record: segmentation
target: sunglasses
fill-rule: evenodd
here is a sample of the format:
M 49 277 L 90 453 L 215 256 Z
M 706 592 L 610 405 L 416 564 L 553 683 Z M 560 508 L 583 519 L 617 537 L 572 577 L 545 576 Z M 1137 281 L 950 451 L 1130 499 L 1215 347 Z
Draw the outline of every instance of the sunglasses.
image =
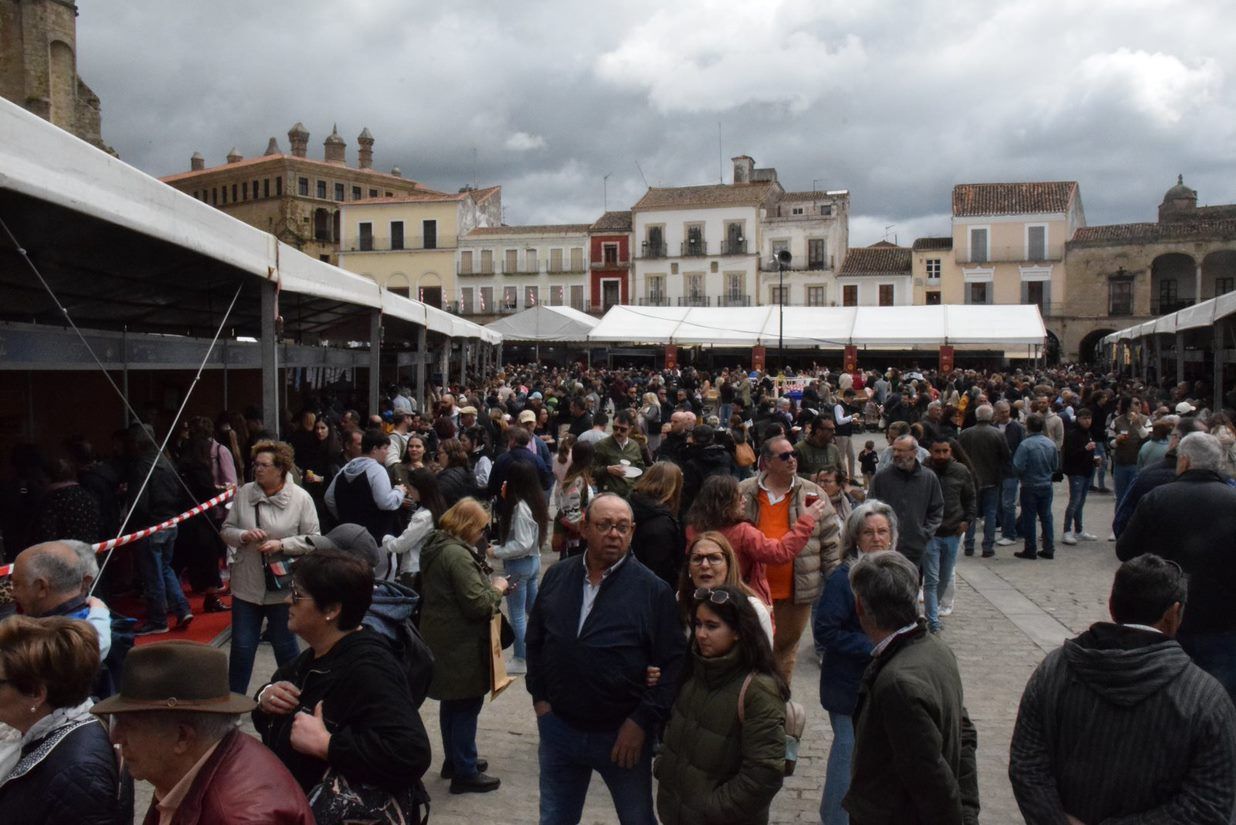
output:
M 796 453 L 792 450 L 776 454 L 776 458 L 784 462 L 788 462 L 791 460 L 796 458 Z
M 694 591 L 694 599 L 697 601 L 707 601 L 713 604 L 721 605 L 729 602 L 730 598 L 730 593 L 724 590 L 704 588 L 702 587 Z

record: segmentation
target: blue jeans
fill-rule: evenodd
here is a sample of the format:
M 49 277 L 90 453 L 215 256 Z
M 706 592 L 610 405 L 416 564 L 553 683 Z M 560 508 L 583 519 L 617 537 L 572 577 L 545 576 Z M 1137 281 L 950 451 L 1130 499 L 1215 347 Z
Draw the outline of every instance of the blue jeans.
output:
M 987 553 L 993 551 L 995 542 L 1000 502 L 999 493 L 996 486 L 987 486 L 979 489 L 977 502 L 979 513 L 982 517 L 984 527 L 982 545 L 982 552 Z M 977 528 L 977 519 L 969 523 L 965 536 L 965 548 L 967 553 L 973 553 Z
M 821 825 L 848 825 L 848 814 L 841 805 L 850 785 L 852 759 L 855 737 L 852 716 L 829 711 L 828 715 L 833 733 L 833 739 L 828 758 L 820 810 Z
M 1102 489 L 1106 488 L 1104 483 L 1109 464 L 1106 444 L 1103 439 L 1095 439 L 1096 448 L 1094 453 L 1101 458 L 1101 463 L 1092 471 L 1092 485 L 1098 488 Z
M 1083 531 L 1083 511 L 1090 485 L 1090 475 L 1068 475 L 1067 479 L 1069 487 L 1069 497 L 1064 516 L 1064 531 L 1079 534 Z
M 1217 679 L 1236 702 L 1236 632 L 1181 635 L 1177 640 L 1196 665 Z
M 651 764 L 651 736 L 646 739 L 643 753 L 633 769 L 621 768 L 611 760 L 611 754 L 618 732 L 592 732 L 576 730 L 551 712 L 537 718 L 540 740 L 538 749 L 540 804 L 540 825 L 577 825 L 580 821 L 592 772 L 598 772 L 609 789 L 621 825 L 655 825 L 656 819 L 653 810 Z
M 478 718 L 483 706 L 484 695 L 475 698 L 454 700 L 441 700 L 440 705 L 440 725 L 444 755 L 444 761 L 452 766 L 455 778 L 468 779 L 478 774 L 476 762 L 477 758 L 476 736 L 478 724 Z
M 1115 489 L 1116 506 L 1118 507 L 1120 502 L 1135 479 L 1139 470 L 1135 464 L 1124 465 L 1118 464 L 1113 464 L 1112 471 Z
M 960 536 L 934 536 L 928 544 L 922 559 L 924 602 L 926 617 L 931 630 L 939 630 L 939 602 L 951 579 L 956 562 Z
M 510 622 L 515 635 L 513 656 L 519 659 L 526 659 L 525 635 L 527 623 L 527 618 L 531 611 L 538 591 L 538 577 L 541 564 L 539 551 L 532 556 L 522 559 L 504 560 L 504 568 L 509 584 L 515 585 L 515 589 L 506 595 Z
M 232 623 L 229 662 L 229 685 L 232 692 L 247 695 L 257 649 L 260 639 L 263 619 L 266 619 L 269 636 L 278 666 L 283 666 L 297 657 L 300 651 L 297 639 L 287 627 L 289 605 L 284 603 L 265 605 L 254 604 L 234 597 L 232 601 Z
M 1042 535 L 1043 554 L 1054 555 L 1054 539 L 1053 518 L 1051 510 L 1053 498 L 1053 490 L 1052 486 L 1028 488 L 1023 486 L 1021 493 L 1022 520 L 1021 527 L 1025 553 L 1036 554 L 1036 516 L 1042 527 Z
M 1001 523 L 1003 538 L 1016 541 L 1020 536 L 1020 527 L 1017 515 L 1017 508 L 1019 485 L 1019 480 L 1015 477 L 1003 479 L 1001 483 Z
M 729 421 L 733 411 L 733 402 L 729 403 L 721 403 L 719 406 L 719 423 L 721 428 L 724 429 L 729 427 Z
M 172 567 L 173 550 L 179 527 L 173 527 L 167 530 L 156 533 L 146 539 L 136 555 L 147 607 L 146 621 L 153 625 L 166 626 L 169 607 L 179 619 L 190 612 L 190 606 L 181 589 L 179 577 Z

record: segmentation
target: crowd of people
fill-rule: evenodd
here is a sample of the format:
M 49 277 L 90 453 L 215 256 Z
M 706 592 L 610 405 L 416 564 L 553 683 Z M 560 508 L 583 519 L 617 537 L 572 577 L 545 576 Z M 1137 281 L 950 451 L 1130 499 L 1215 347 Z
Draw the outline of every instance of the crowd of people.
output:
M 1229 822 L 1236 808 L 1236 618 L 1236 569 L 1222 552 L 1236 541 L 1236 427 L 1226 411 L 1205 409 L 1203 384 L 1157 387 L 1077 368 L 1011 372 L 890 370 L 776 376 L 740 370 L 599 370 L 510 366 L 469 386 L 429 390 L 423 407 L 409 390 L 392 386 L 377 410 L 360 411 L 332 392 L 305 395 L 300 413 L 273 432 L 257 409 L 176 423 L 164 452 L 159 427 L 141 423 L 119 434 L 111 458 L 74 436 L 53 459 L 28 446 L 13 453 L 17 483 L 4 488 L 3 536 L 15 563 L 9 600 L 26 615 L 0 622 L 0 720 L 13 732 L 0 752 L 0 818 L 27 823 L 132 822 L 132 779 L 155 786 L 147 823 L 420 821 L 431 805 L 423 780 L 433 753 L 419 707 L 426 696 L 438 702 L 443 777 L 454 794 L 498 791 L 500 768 L 478 754 L 477 731 L 485 696 L 522 675 L 537 722 L 541 823 L 578 823 L 592 772 L 603 778 L 621 823 L 763 822 L 796 757 L 801 709 L 789 691 L 808 627 L 820 662 L 819 703 L 833 732 L 819 809 L 822 824 L 978 822 L 976 743 L 955 658 L 941 633 L 954 609 L 957 555 L 993 556 L 1007 546 L 1022 560 L 1055 559 L 1054 485 L 1068 492 L 1061 544 L 1101 541 L 1085 528 L 1087 495 L 1115 495 L 1117 513 L 1108 533 L 1123 564 L 1112 587 L 1111 622 L 1100 623 L 1043 662 L 1025 690 L 1009 763 L 1015 795 L 1028 822 L 1098 822 L 1158 813 L 1160 822 Z M 136 635 L 176 633 L 194 619 L 181 580 L 208 610 L 231 610 L 229 652 L 179 640 L 127 649 L 106 601 L 127 585 L 120 572 L 100 584 L 91 542 L 157 522 L 229 488 L 232 500 L 128 550 L 146 611 Z M 1158 735 L 1174 746 L 1106 773 L 1130 748 L 1141 754 Z M 252 678 L 260 642 L 271 643 L 278 670 Z M 248 712 L 261 743 L 236 729 Z

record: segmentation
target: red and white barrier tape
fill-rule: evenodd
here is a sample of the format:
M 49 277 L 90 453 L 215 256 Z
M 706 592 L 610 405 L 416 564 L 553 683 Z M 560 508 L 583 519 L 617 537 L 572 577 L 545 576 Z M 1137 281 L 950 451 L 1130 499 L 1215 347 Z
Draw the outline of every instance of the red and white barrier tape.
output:
M 190 518 L 194 517 L 234 497 L 236 493 L 236 488 L 232 486 L 219 495 L 161 523 L 117 538 L 91 545 L 92 549 L 100 553 L 146 538 L 154 534 L 171 528 Z M 12 565 L 0 566 L 0 577 L 12 575 Z

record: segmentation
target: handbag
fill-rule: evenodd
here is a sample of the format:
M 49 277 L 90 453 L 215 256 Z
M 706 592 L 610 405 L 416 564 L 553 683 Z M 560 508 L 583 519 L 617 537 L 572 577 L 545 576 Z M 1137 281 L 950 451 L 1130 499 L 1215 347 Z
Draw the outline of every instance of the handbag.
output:
M 744 469 L 752 467 L 756 461 L 755 453 L 752 447 L 747 442 L 736 445 L 735 456 L 735 462 L 737 466 Z
M 350 783 L 336 768 L 327 769 L 321 781 L 308 792 L 308 801 L 317 825 L 425 825 L 429 817 L 429 797 L 419 779 L 412 787 L 393 793 L 371 785 Z
M 784 776 L 793 776 L 798 757 L 801 738 L 805 731 L 806 713 L 804 708 L 801 704 L 788 699 L 785 704 L 785 724 L 786 742 Z M 747 673 L 739 693 L 737 710 L 740 724 L 744 723 L 745 717 L 744 707 L 747 690 L 755 673 Z
M 293 575 L 292 569 L 294 560 L 281 552 L 262 556 L 262 563 L 265 588 L 268 593 L 285 594 L 291 586 Z M 260 518 L 260 502 L 254 505 L 255 522 L 258 529 L 261 529 Z

